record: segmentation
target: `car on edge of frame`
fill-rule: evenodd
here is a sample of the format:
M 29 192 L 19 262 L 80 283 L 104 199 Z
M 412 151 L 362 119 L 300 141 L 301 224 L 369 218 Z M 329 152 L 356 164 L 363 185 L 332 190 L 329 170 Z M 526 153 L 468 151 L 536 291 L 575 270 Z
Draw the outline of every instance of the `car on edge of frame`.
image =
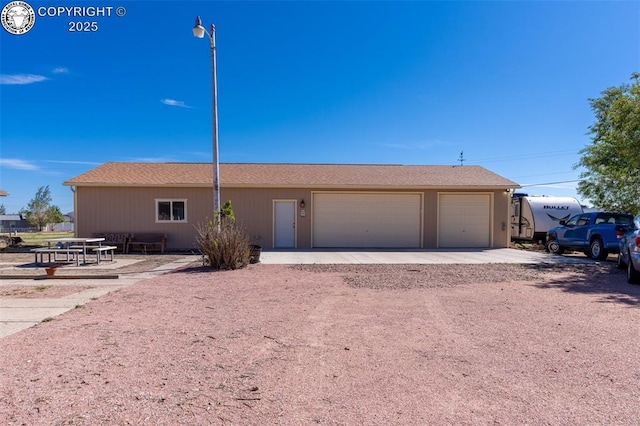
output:
M 605 260 L 609 253 L 617 253 L 619 249 L 619 238 L 632 227 L 633 218 L 631 214 L 611 212 L 587 212 L 571 217 L 568 221 L 560 220 L 560 225 L 547 231 L 546 248 L 548 252 L 555 254 L 561 254 L 566 251 L 581 251 L 594 260 Z
M 620 249 L 617 261 L 617 264 L 620 269 L 624 269 L 626 266 L 627 274 L 627 282 L 634 284 L 640 284 L 640 214 L 639 214 L 633 218 L 633 223 L 628 231 L 620 239 L 619 243 Z

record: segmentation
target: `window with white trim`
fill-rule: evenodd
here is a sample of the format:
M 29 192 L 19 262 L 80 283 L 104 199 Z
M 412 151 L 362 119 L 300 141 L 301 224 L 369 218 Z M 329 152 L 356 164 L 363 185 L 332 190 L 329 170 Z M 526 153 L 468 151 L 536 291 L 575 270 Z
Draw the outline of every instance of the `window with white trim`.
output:
M 187 222 L 187 199 L 178 199 L 174 200 L 170 199 L 156 199 L 156 222 Z

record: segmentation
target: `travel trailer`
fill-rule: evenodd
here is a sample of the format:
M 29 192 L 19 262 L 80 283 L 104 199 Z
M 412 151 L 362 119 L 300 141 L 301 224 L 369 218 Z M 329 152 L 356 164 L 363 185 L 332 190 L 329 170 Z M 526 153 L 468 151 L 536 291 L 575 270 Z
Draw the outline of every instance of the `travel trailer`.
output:
M 567 220 L 574 215 L 582 213 L 583 209 L 579 202 L 575 198 L 569 197 L 537 196 L 530 196 L 517 193 L 512 196 L 511 205 L 511 241 L 533 241 L 545 243 L 547 231 L 552 228 L 558 226 L 561 220 Z

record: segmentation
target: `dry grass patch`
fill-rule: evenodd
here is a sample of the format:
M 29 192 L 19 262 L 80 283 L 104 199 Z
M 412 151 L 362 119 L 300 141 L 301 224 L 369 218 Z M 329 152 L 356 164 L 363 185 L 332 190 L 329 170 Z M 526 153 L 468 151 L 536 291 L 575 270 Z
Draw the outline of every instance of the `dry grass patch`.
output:
M 89 286 L 66 286 L 44 285 L 12 285 L 10 286 L 0 286 L 0 299 L 7 299 L 26 298 L 30 299 L 43 298 L 59 298 L 80 292 L 95 287 Z

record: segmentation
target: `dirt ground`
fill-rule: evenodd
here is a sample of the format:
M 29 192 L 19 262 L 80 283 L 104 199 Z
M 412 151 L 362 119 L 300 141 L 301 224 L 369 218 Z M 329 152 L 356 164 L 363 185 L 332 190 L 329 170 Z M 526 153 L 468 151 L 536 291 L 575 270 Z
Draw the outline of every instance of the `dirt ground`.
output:
M 90 288 L 92 286 L 58 285 L 58 282 L 52 280 L 40 281 L 27 280 L 19 285 L 3 285 L 2 278 L 8 276 L 41 277 L 45 275 L 45 265 L 35 265 L 33 254 L 26 251 L 0 252 L 0 299 L 13 298 L 39 298 L 52 299 L 62 297 Z M 110 262 L 103 262 L 99 265 L 93 265 L 77 267 L 73 264 L 57 264 L 58 268 L 57 276 L 72 277 L 87 276 L 91 277 L 114 276 L 126 277 L 151 270 L 189 255 L 189 253 L 181 253 L 150 255 L 125 254 L 117 253 L 115 265 Z M 201 265 L 201 257 L 193 255 L 194 265 Z
M 191 254 L 184 251 L 184 253 L 150 254 L 128 254 L 116 253 L 115 257 L 116 261 L 121 260 L 126 260 L 125 265 L 120 267 L 117 263 L 113 266 L 110 261 L 101 262 L 101 265 L 93 265 L 77 267 L 72 263 L 60 263 L 56 264 L 65 274 L 70 275 L 76 274 L 81 275 L 94 273 L 99 274 L 115 273 L 116 274 L 132 274 L 147 271 L 164 264 L 169 263 Z M 35 275 L 44 273 L 44 269 L 46 265 L 38 265 L 34 263 L 34 255 L 28 251 L 23 251 L 4 252 L 0 252 L 0 275 L 9 273 L 14 274 Z M 198 255 L 192 254 L 196 264 L 202 261 Z
M 640 380 L 640 286 L 630 286 L 611 261 L 597 264 L 556 266 L 534 265 L 251 265 L 243 270 L 214 272 L 198 265 L 144 281 L 105 296 L 49 321 L 0 340 L 0 423 L 10 425 L 192 425 L 225 424 L 251 425 L 526 424 L 639 424 Z

